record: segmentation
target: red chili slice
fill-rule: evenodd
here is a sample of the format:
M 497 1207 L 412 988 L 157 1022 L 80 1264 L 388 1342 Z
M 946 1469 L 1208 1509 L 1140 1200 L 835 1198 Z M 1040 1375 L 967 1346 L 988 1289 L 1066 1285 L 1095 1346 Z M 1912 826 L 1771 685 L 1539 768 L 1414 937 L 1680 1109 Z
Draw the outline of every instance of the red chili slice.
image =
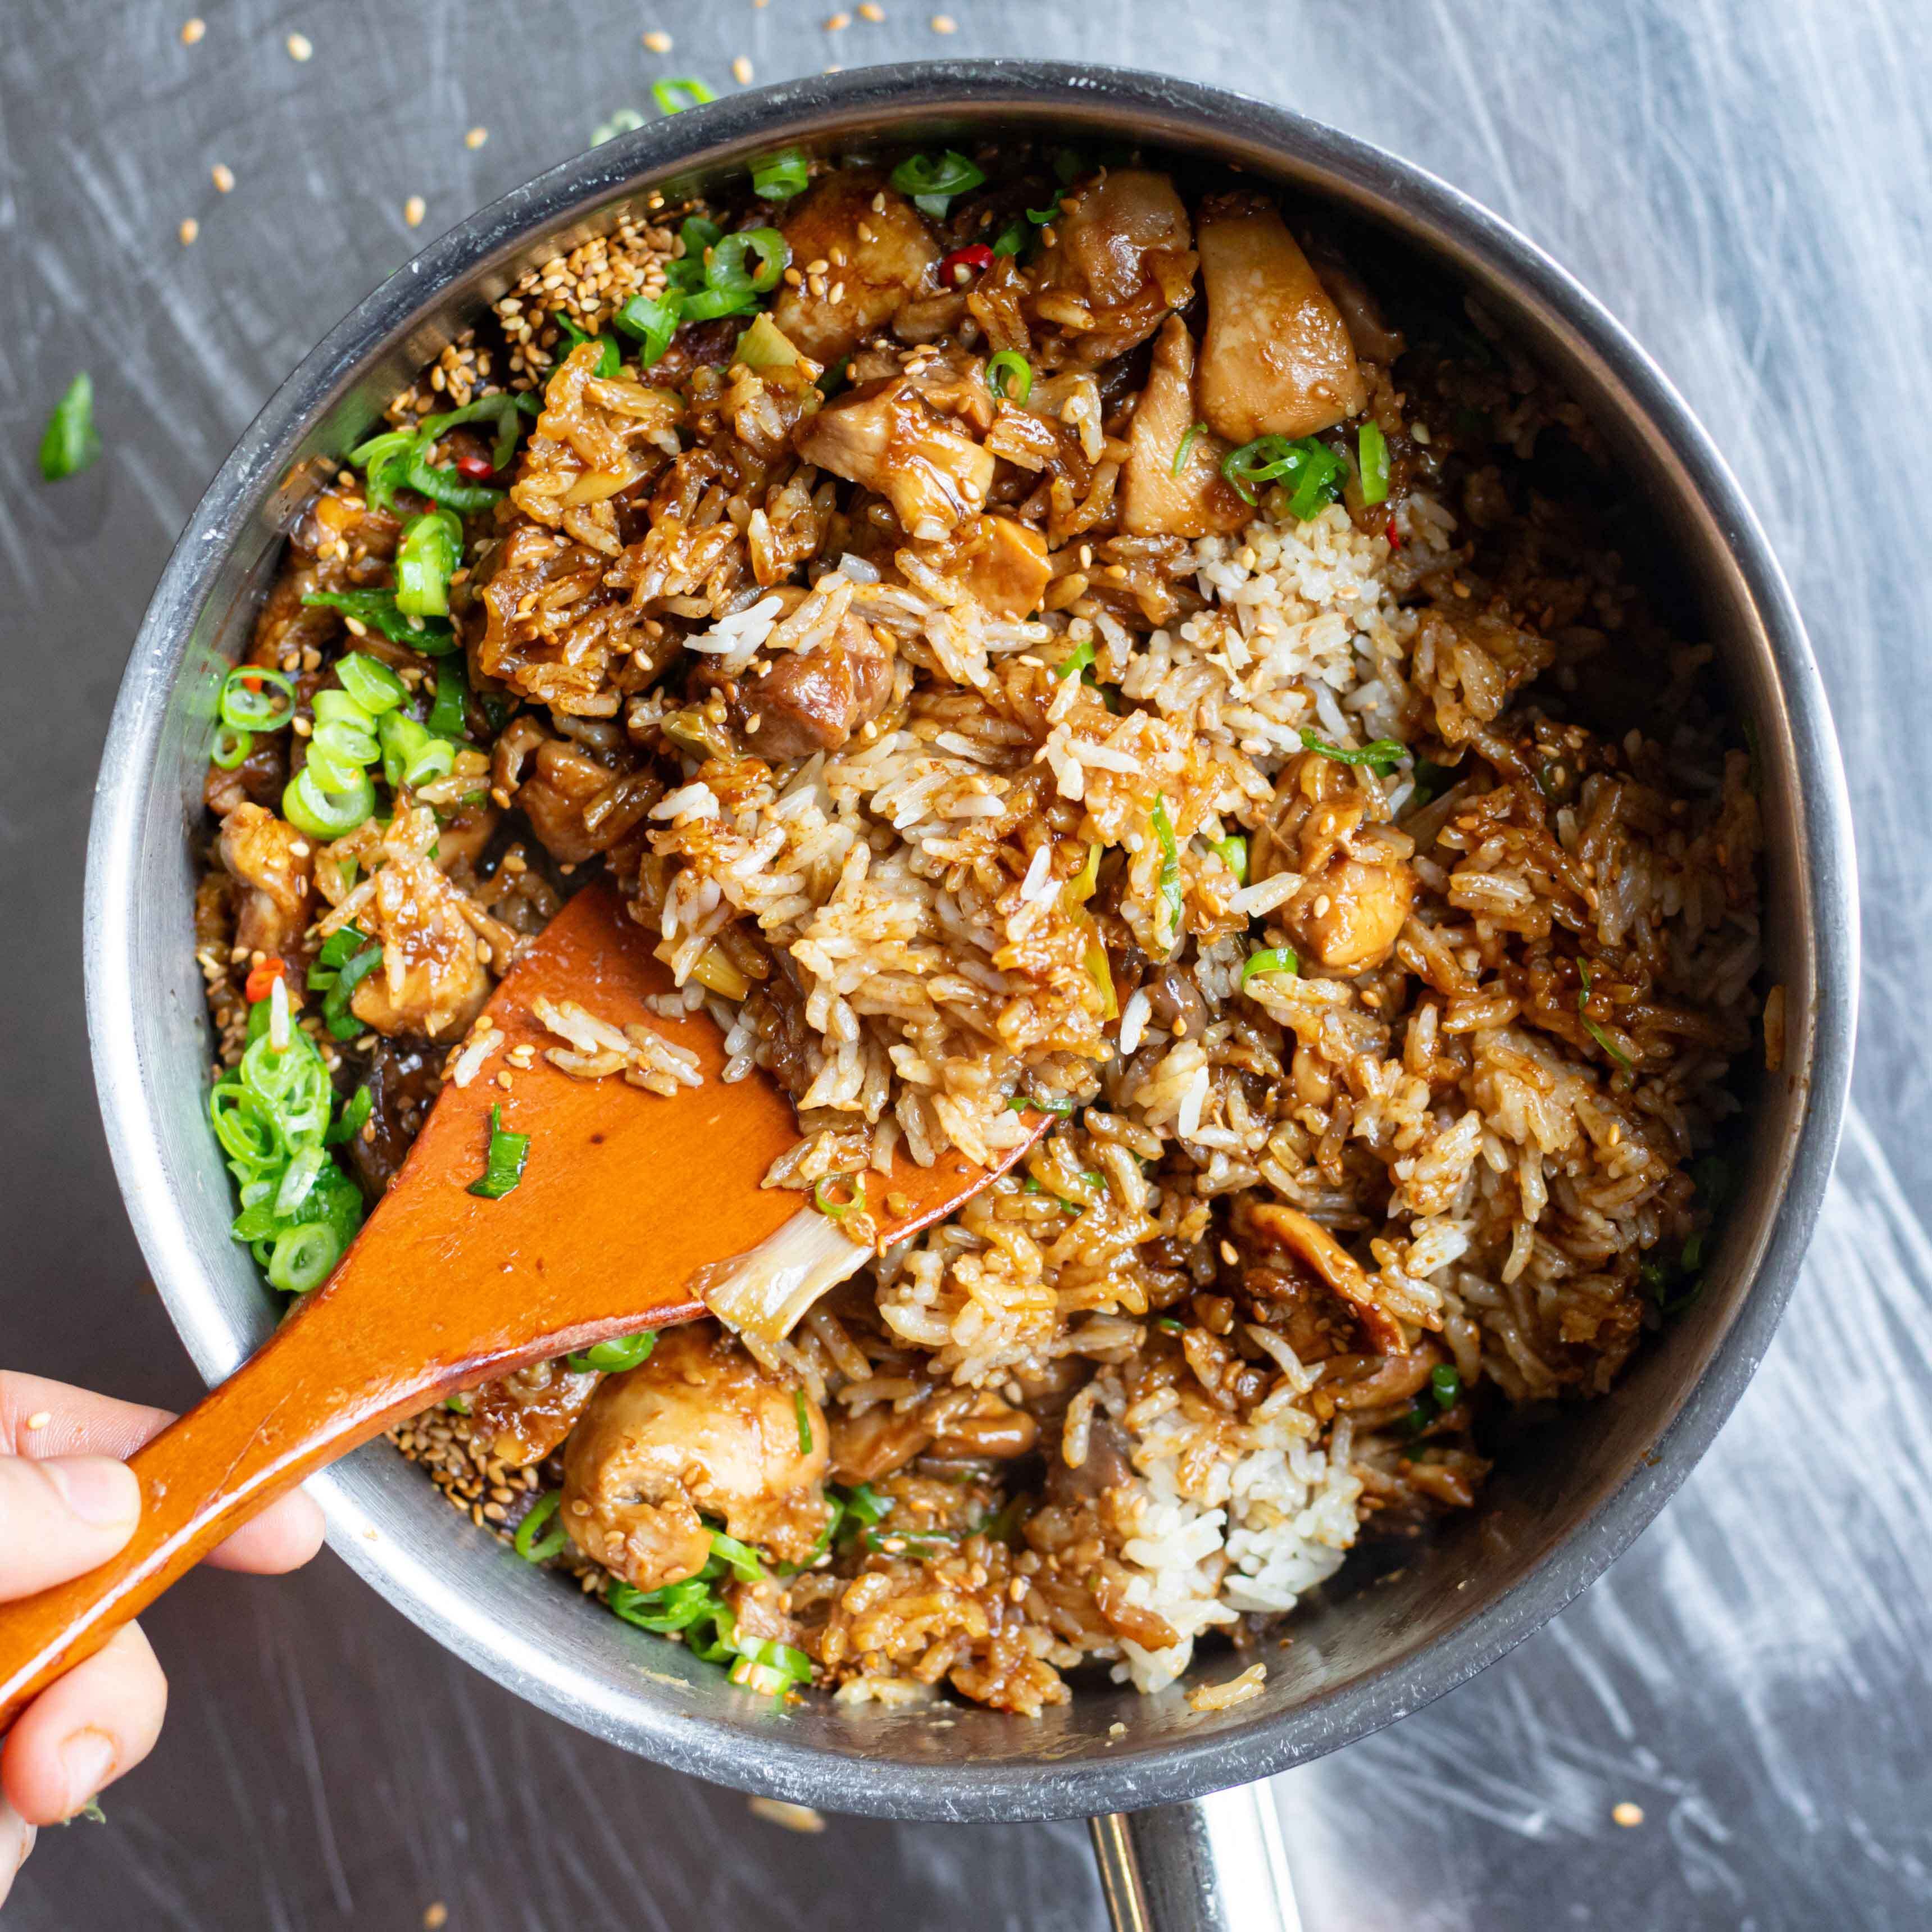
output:
M 962 286 L 964 280 L 955 272 L 964 268 L 977 274 L 991 268 L 994 258 L 991 247 L 978 243 L 959 248 L 945 256 L 940 265 L 940 276 L 942 282 Z
M 1385 530 L 1386 537 L 1393 549 L 1400 550 L 1402 546 L 1402 541 L 1397 527 L 1395 515 L 1391 512 L 1388 518 Z
M 474 453 L 460 455 L 456 458 L 454 466 L 460 475 L 474 480 L 485 479 L 494 473 L 494 466 L 487 458 Z
M 271 956 L 252 968 L 244 983 L 244 997 L 251 1005 L 269 997 L 274 980 L 286 976 L 286 964 L 280 956 Z

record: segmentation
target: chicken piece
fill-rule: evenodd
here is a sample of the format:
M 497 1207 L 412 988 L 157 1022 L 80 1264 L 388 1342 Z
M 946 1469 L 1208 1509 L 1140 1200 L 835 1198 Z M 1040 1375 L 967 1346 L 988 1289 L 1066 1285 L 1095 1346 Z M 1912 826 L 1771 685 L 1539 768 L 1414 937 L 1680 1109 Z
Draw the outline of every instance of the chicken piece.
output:
M 1414 896 L 1413 840 L 1406 832 L 1366 820 L 1388 816 L 1380 789 L 1333 758 L 1310 749 L 1292 757 L 1276 778 L 1275 811 L 1250 844 L 1250 874 L 1257 883 L 1286 869 L 1298 872 L 1305 881 L 1278 915 L 1300 953 L 1327 970 L 1353 974 L 1373 969 L 1387 959 L 1407 917 Z
M 1040 1438 L 1039 1420 L 1027 1410 L 1010 1405 L 997 1394 L 968 1389 L 949 1390 L 905 1411 L 882 1403 L 854 1415 L 841 1414 L 832 1425 L 832 1473 L 842 1483 L 876 1482 L 929 1452 L 945 1460 L 1012 1460 L 1031 1454 Z
M 515 1468 L 526 1468 L 542 1461 L 562 1444 L 584 1414 L 602 1378 L 596 1370 L 576 1370 L 561 1359 L 537 1364 L 484 1386 L 471 1398 L 471 1442 L 485 1454 Z
M 296 828 L 258 804 L 246 801 L 236 805 L 224 821 L 218 845 L 222 863 L 245 889 L 238 895 L 234 944 L 250 952 L 292 958 L 308 924 L 312 878 L 310 844 Z
M 850 168 L 824 176 L 789 209 L 779 226 L 799 268 L 822 261 L 829 266 L 798 286 L 782 286 L 771 310 L 774 322 L 796 347 L 822 365 L 834 364 L 890 321 L 910 296 L 931 291 L 941 249 L 922 215 L 878 171 Z
M 461 895 L 429 855 L 438 841 L 436 817 L 426 805 L 398 811 L 386 829 L 373 819 L 326 850 L 332 861 L 326 877 L 344 877 L 344 861 L 352 860 L 371 875 L 340 902 L 352 920 L 381 944 L 382 963 L 358 985 L 350 998 L 351 1012 L 365 1024 L 385 1036 L 412 1036 L 446 1043 L 465 1034 L 488 996 L 491 980 L 483 958 L 493 956 L 505 967 L 517 951 L 517 936 Z
M 824 1412 L 804 1391 L 766 1374 L 734 1338 L 708 1324 L 668 1331 L 644 1364 L 603 1382 L 566 1445 L 562 1522 L 580 1550 L 645 1592 L 695 1574 L 710 1556 L 710 1535 L 700 1513 L 723 1520 L 728 1534 L 794 1563 L 807 1559 L 830 1516 L 822 1493 L 830 1434 Z
M 972 595 L 991 614 L 1015 620 L 1024 620 L 1038 610 L 1051 574 L 1046 534 L 1004 515 L 984 515 L 962 530 L 971 532 L 964 580 Z
M 794 438 L 798 452 L 806 460 L 886 496 L 908 534 L 916 538 L 939 538 L 984 508 L 995 467 L 992 455 L 938 412 L 916 382 L 901 377 L 866 386 L 832 402 L 802 424 Z
M 1129 434 L 1129 454 L 1124 475 L 1123 529 L 1132 535 L 1172 535 L 1192 538 L 1239 530 L 1254 513 L 1220 473 L 1227 446 L 1205 429 L 1189 438 L 1200 418 L 1194 398 L 1195 344 L 1186 324 L 1177 314 L 1164 322 L 1155 344 L 1148 377 L 1135 410 Z M 1188 446 L 1177 474 L 1175 465 L 1184 443 Z
M 1414 896 L 1414 875 L 1406 861 L 1391 850 L 1385 862 L 1338 854 L 1288 902 L 1279 916 L 1300 953 L 1330 971 L 1354 975 L 1378 968 L 1389 957 L 1408 915 Z
M 1154 332 L 1166 314 L 1188 301 L 1198 260 L 1185 208 L 1168 176 L 1148 170 L 1113 170 L 1066 194 L 1050 230 L 1054 240 L 1042 263 L 1034 306 L 1040 316 L 1078 338 L 1078 361 L 1091 368 L 1124 353 Z
M 895 648 L 856 617 L 847 616 L 832 638 L 812 650 L 778 653 L 768 670 L 741 687 L 737 710 L 758 754 L 767 760 L 800 758 L 838 748 L 890 701 L 894 688 Z
M 1297 439 L 1330 427 L 1364 410 L 1367 396 L 1346 326 L 1314 270 L 1273 204 L 1252 194 L 1210 196 L 1199 211 L 1199 246 L 1208 317 L 1198 386 L 1202 416 L 1214 432 L 1238 446 L 1269 433 Z
M 1244 1204 L 1238 1231 L 1257 1246 L 1274 1248 L 1303 1260 L 1351 1309 L 1378 1354 L 1399 1356 L 1408 1351 L 1398 1321 L 1376 1300 L 1367 1273 L 1328 1230 L 1299 1210 L 1279 1203 L 1250 1201 Z

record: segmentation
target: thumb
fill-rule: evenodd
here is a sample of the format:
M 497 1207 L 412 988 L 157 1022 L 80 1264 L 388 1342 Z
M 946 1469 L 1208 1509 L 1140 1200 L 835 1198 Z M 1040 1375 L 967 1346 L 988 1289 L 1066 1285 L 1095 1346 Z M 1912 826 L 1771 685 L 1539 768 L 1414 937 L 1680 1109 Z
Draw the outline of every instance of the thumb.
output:
M 127 1543 L 139 1519 L 142 1504 L 139 1480 L 125 1464 L 105 1456 L 79 1456 L 38 1460 L 0 1456 L 0 1601 L 28 1596 L 93 1568 L 113 1556 Z

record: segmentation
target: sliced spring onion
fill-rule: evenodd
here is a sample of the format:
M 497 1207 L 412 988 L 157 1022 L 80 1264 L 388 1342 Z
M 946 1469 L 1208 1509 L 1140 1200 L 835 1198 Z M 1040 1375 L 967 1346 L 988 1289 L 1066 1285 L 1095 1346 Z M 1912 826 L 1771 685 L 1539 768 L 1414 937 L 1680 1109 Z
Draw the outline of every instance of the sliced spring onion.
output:
M 1007 1110 L 1018 1112 L 1034 1111 L 1064 1118 L 1072 1116 L 1079 1104 L 1069 1096 L 1024 1094 L 1012 1096 L 1007 1104 Z
M 949 149 L 938 155 L 922 153 L 909 157 L 894 167 L 890 178 L 893 187 L 910 196 L 919 209 L 934 220 L 943 219 L 952 198 L 983 183 L 987 178 L 982 170 L 966 157 Z
M 774 1639 L 746 1638 L 737 1640 L 737 1656 L 729 1672 L 731 1681 L 764 1696 L 783 1696 L 796 1684 L 809 1683 L 812 1674 L 812 1663 L 804 1653 Z
M 76 374 L 51 412 L 39 446 L 38 460 L 42 478 L 47 482 L 62 480 L 87 469 L 99 456 L 102 446 L 93 421 L 94 392 L 90 374 L 84 371 Z
M 1590 1016 L 1587 1010 L 1591 995 L 1592 976 L 1588 963 L 1580 958 L 1578 964 L 1580 984 L 1577 998 L 1577 1008 L 1586 1029 L 1594 1042 L 1628 1076 L 1634 1076 L 1634 1064 L 1631 1059 L 1618 1048 L 1606 1030 Z
M 218 724 L 210 760 L 223 770 L 232 770 L 238 766 L 252 752 L 254 741 L 252 733 L 238 729 L 224 722 Z
M 642 1364 L 654 1351 L 656 1333 L 648 1330 L 592 1345 L 589 1349 L 571 1354 L 567 1358 L 570 1366 L 578 1372 L 598 1371 L 607 1373 L 622 1373 Z
M 1017 257 L 1024 247 L 1029 238 L 1029 226 L 1024 219 L 1016 218 L 1005 227 L 992 244 L 992 251 L 995 256 Z
M 1244 986 L 1250 979 L 1262 974 L 1282 974 L 1299 976 L 1298 957 L 1292 949 L 1286 946 L 1256 951 L 1244 963 L 1240 982 Z
M 306 765 L 286 787 L 283 796 L 283 817 L 310 837 L 330 842 L 343 836 L 369 818 L 376 803 L 375 790 L 366 772 L 358 772 L 356 781 L 342 790 L 326 788 Z
M 862 1180 L 860 1176 L 850 1174 L 826 1175 L 814 1184 L 812 1199 L 814 1208 L 836 1222 L 840 1220 L 856 1206 L 862 1204 L 863 1199 Z M 843 1201 L 833 1199 L 826 1190 L 841 1186 L 848 1191 Z
M 332 1037 L 343 1041 L 354 1038 L 364 1030 L 363 1024 L 352 1012 L 350 1003 L 356 988 L 382 963 L 382 950 L 380 944 L 368 941 L 344 962 L 327 988 L 322 1010 L 324 1023 Z
M 615 325 L 642 344 L 638 360 L 641 368 L 651 368 L 667 352 L 682 320 L 680 302 L 674 293 L 661 298 L 639 294 L 630 297 L 615 314 Z
M 540 1534 L 558 1513 L 563 1498 L 561 1490 L 544 1492 L 531 1507 L 514 1532 L 512 1543 L 516 1554 L 528 1563 L 539 1564 L 551 1560 L 562 1553 L 570 1541 L 568 1533 L 560 1522 L 546 1534 Z
M 428 656 L 441 655 L 455 648 L 456 639 L 448 622 L 434 619 L 411 619 L 398 609 L 394 591 L 374 590 L 339 592 L 318 592 L 303 597 L 304 605 L 333 608 L 392 642 L 405 646 Z
M 221 722 L 238 730 L 256 733 L 279 730 L 290 724 L 296 710 L 296 698 L 292 680 L 277 670 L 242 665 L 229 671 L 224 680 L 218 700 L 218 711 Z
M 1256 486 L 1280 481 L 1290 490 L 1290 511 L 1298 520 L 1308 520 L 1336 496 L 1346 469 L 1346 461 L 1313 437 L 1293 441 L 1277 434 L 1268 434 L 1230 451 L 1222 460 L 1222 475 L 1247 503 L 1255 504 Z
M 1366 766 L 1380 776 L 1387 776 L 1408 754 L 1407 747 L 1394 740 L 1378 740 L 1359 749 L 1341 747 L 1324 740 L 1312 730 L 1304 727 L 1300 734 L 1304 748 L 1336 763 L 1355 766 Z
M 459 653 L 441 662 L 437 667 L 434 700 L 426 721 L 429 731 L 447 739 L 455 740 L 466 736 L 466 714 L 469 692 L 466 670 L 463 656 Z
M 1432 1369 L 1430 1376 L 1431 1392 L 1438 1408 L 1446 1409 L 1454 1406 L 1462 1393 L 1462 1383 L 1459 1371 L 1453 1364 L 1441 1364 Z
M 1222 839 L 1208 841 L 1210 850 L 1218 855 L 1240 886 L 1246 886 L 1249 875 L 1249 848 L 1246 838 L 1239 836 L 1231 836 Z
M 1090 638 L 1082 640 L 1054 668 L 1055 678 L 1064 679 L 1082 673 L 1094 664 L 1096 655 L 1094 643 Z
M 1195 442 L 1208 427 L 1204 422 L 1196 422 L 1185 433 L 1177 446 L 1171 467 L 1171 476 L 1178 479 L 1183 472 Z
M 797 1426 L 800 1454 L 812 1454 L 814 1445 L 805 1392 L 802 1388 L 794 1388 L 794 1405 Z
M 328 1144 L 345 1144 L 354 1140 L 374 1110 L 370 1089 L 366 1085 L 358 1088 L 336 1122 L 328 1129 L 323 1137 Z
M 652 83 L 651 94 L 661 113 L 669 116 L 690 107 L 710 104 L 716 99 L 715 93 L 704 81 L 694 76 L 662 79 Z
M 1029 361 L 1016 350 L 1003 350 L 990 357 L 986 366 L 985 379 L 988 389 L 996 400 L 1010 400 L 1016 406 L 1024 405 L 1030 396 L 1034 382 L 1034 373 Z
M 768 293 L 776 286 L 792 259 L 790 247 L 778 230 L 769 226 L 735 232 L 722 238 L 713 246 L 706 268 L 706 284 L 714 290 L 740 296 Z
M 1150 817 L 1162 854 L 1158 878 L 1160 904 L 1166 916 L 1167 944 L 1171 950 L 1182 937 L 1184 904 L 1178 846 L 1172 822 L 1163 796 L 1157 794 Z
M 395 559 L 397 608 L 405 615 L 428 617 L 447 616 L 448 579 L 461 556 L 462 526 L 452 508 L 441 506 L 411 519 L 404 531 Z
M 338 928 L 324 940 L 308 972 L 305 982 L 310 990 L 322 990 L 334 984 L 340 968 L 362 948 L 369 944 L 369 935 L 351 923 Z
M 614 111 L 609 118 L 596 126 L 591 138 L 592 146 L 600 145 L 620 134 L 636 130 L 646 124 L 644 116 L 637 110 L 626 106 Z
M 1084 963 L 1087 971 L 1101 996 L 1101 1018 L 1108 1020 L 1118 1018 L 1120 1009 L 1106 946 L 1096 932 L 1090 938 Z
M 809 165 L 805 154 L 797 148 L 788 148 L 753 165 L 751 178 L 754 192 L 766 200 L 789 200 L 804 190 L 809 182 Z
M 271 1286 L 287 1293 L 304 1293 L 320 1285 L 332 1270 L 344 1249 L 334 1228 L 325 1222 L 305 1222 L 286 1229 L 276 1237 L 266 1273 Z
M 766 1574 L 757 1550 L 719 1529 L 711 1531 L 712 1564 L 728 1569 L 740 1582 L 754 1582 L 763 1580 Z
M 499 392 L 477 398 L 458 409 L 424 418 L 418 425 L 416 434 L 418 446 L 424 449 L 452 428 L 465 424 L 485 422 L 493 424 L 496 432 L 491 452 L 492 470 L 500 472 L 508 464 L 525 421 L 538 411 L 541 400 L 534 393 Z
M 1171 1317 L 1163 1316 L 1156 1318 L 1156 1325 L 1164 1331 L 1176 1335 L 1185 1333 L 1185 1324 L 1179 1320 Z
M 454 469 L 430 464 L 424 453 L 427 446 L 419 441 L 412 449 L 404 475 L 410 488 L 452 512 L 464 514 L 478 514 L 490 508 L 502 500 L 504 492 L 487 485 L 463 481 Z
M 407 466 L 416 440 L 412 430 L 391 430 L 380 433 L 348 452 L 347 462 L 366 470 L 364 496 L 371 511 L 385 512 L 394 509 L 395 492 L 406 484 Z
M 1358 461 L 1364 502 L 1376 506 L 1388 500 L 1390 486 L 1389 456 L 1386 439 L 1382 429 L 1374 422 L 1365 422 L 1358 434 Z
M 447 738 L 432 734 L 425 725 L 398 711 L 386 712 L 378 722 L 384 779 L 394 789 L 404 786 L 416 788 L 448 775 L 453 768 L 455 748 Z
M 467 1187 L 467 1192 L 489 1200 L 505 1197 L 520 1184 L 529 1154 L 530 1136 L 506 1130 L 502 1125 L 502 1108 L 498 1103 L 490 1109 L 490 1134 L 484 1174 Z

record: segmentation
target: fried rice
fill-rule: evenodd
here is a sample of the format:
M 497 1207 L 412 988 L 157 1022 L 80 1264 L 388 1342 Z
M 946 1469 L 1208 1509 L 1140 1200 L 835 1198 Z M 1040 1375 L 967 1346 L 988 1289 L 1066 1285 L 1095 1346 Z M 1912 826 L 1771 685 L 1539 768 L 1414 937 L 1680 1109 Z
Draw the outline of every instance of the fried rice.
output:
M 955 1214 L 821 1292 L 774 1334 L 713 1322 L 530 1370 L 394 1432 L 458 1505 L 628 1618 L 723 1661 L 752 1688 L 896 1702 L 940 1693 L 1034 1714 L 1090 1670 L 1159 1691 L 1211 1642 L 1246 1648 L 1360 1546 L 1480 1507 L 1498 1419 L 1522 1405 L 1596 1396 L 1695 1285 L 1726 1178 L 1719 1149 L 1758 1012 L 1759 836 L 1753 776 L 1702 642 L 1627 554 L 1624 494 L 1586 418 L 1471 305 L 1241 184 L 1185 165 L 1010 149 L 866 166 L 814 161 L 714 205 L 650 203 L 522 281 L 421 376 L 296 522 L 218 744 L 197 938 L 218 1039 L 217 1127 L 278 1001 L 328 1074 L 341 1179 L 379 1199 L 442 1084 L 492 1068 L 489 989 L 586 876 L 614 879 L 682 989 L 670 1006 L 716 1019 L 734 1078 L 774 1079 L 796 1102 L 801 1138 L 769 1179 L 842 1216 L 898 1155 L 1020 1160 Z M 277 1286 L 312 1288 L 354 1229 L 356 1197 L 328 1180 L 326 1214 L 236 1156 L 242 1219 Z M 698 1073 L 658 1035 L 572 1006 L 545 1012 L 554 1064 L 676 1104 Z M 352 824 L 343 758 L 364 724 L 384 790 Z

